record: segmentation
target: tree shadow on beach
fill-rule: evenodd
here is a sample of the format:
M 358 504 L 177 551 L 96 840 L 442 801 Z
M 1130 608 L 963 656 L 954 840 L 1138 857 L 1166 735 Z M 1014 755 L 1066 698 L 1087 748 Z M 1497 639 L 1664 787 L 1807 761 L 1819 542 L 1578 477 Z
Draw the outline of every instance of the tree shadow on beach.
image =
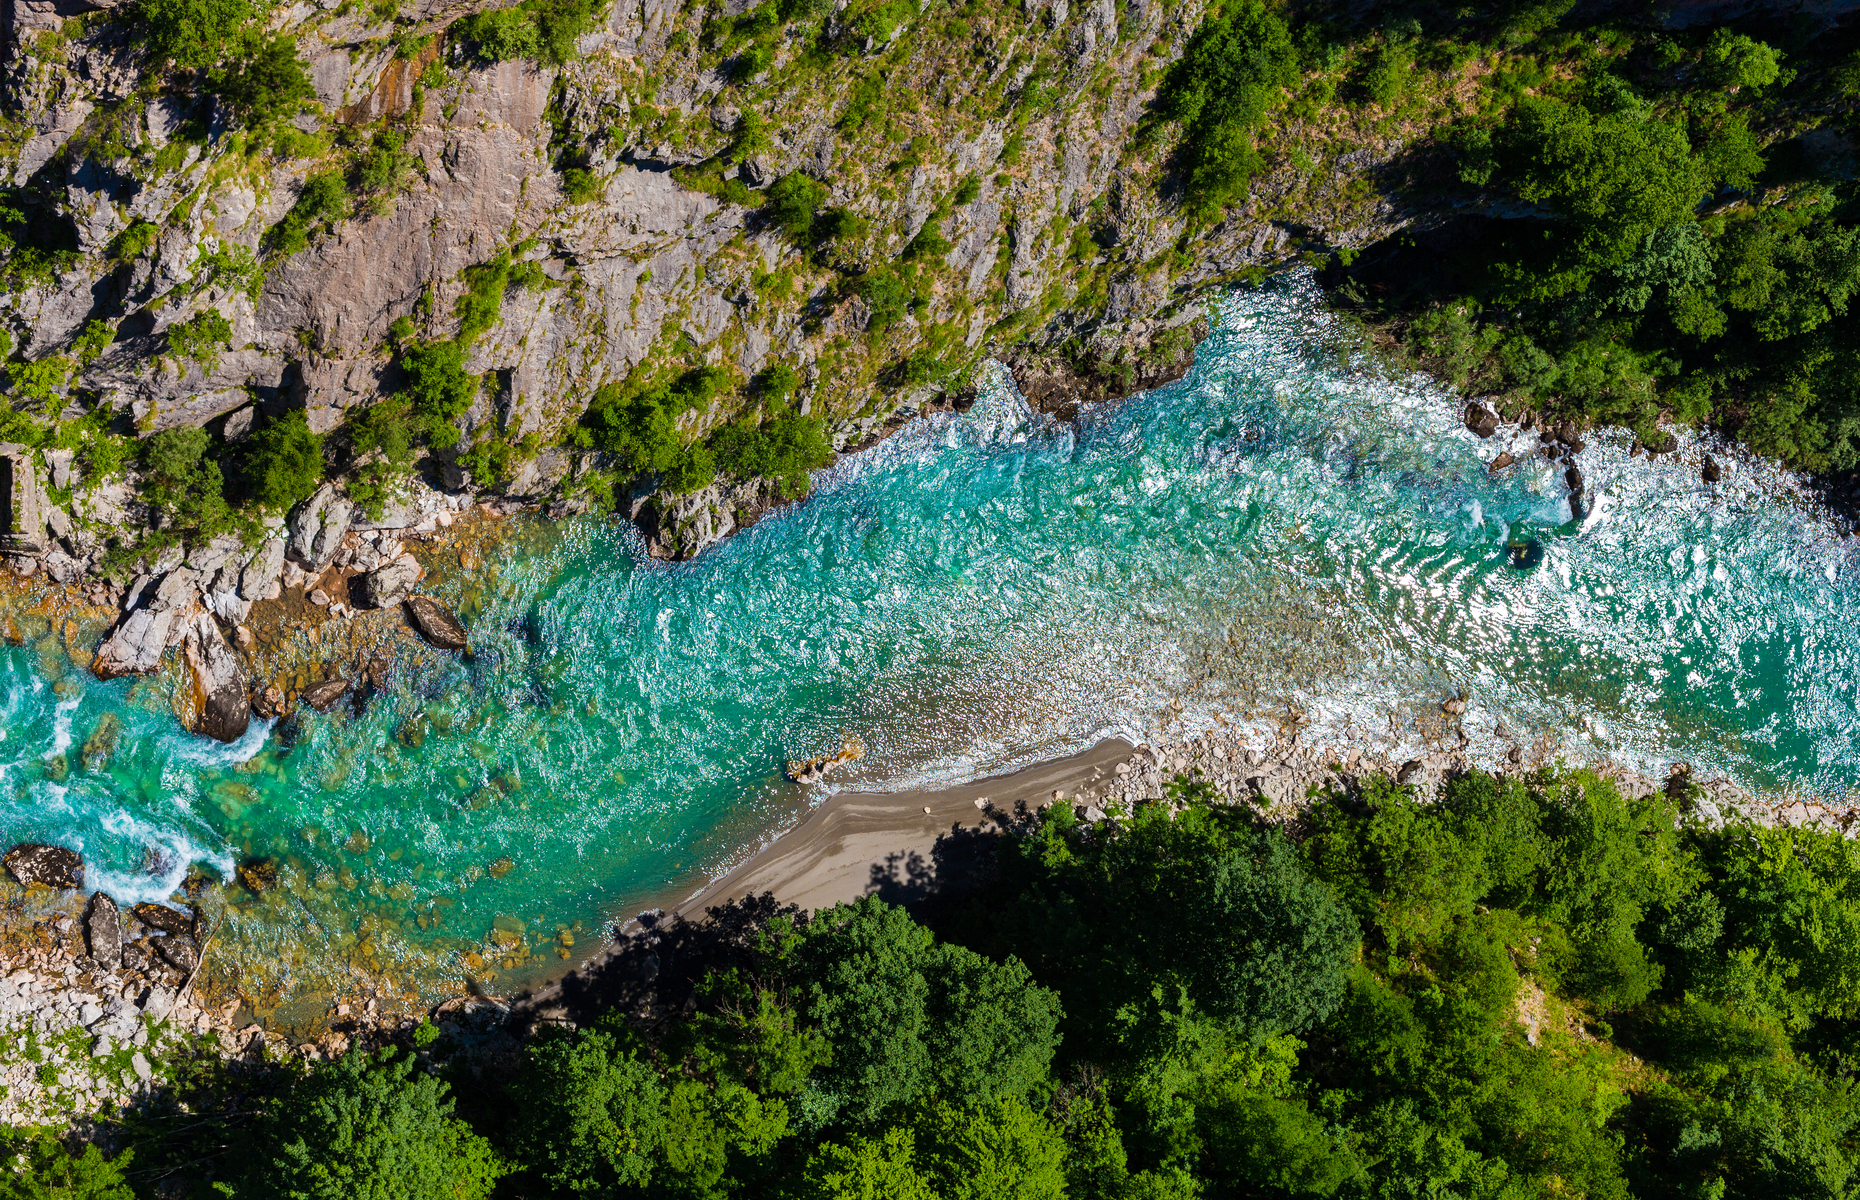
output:
M 546 991 L 513 1002 L 513 1016 L 586 1025 L 605 1012 L 620 1011 L 648 1021 L 687 1011 L 695 1002 L 697 985 L 711 972 L 739 968 L 753 975 L 758 965 L 759 945 L 779 920 L 804 927 L 809 915 L 797 905 L 783 903 L 766 891 L 705 908 L 703 917 L 692 919 L 680 914 L 642 913 L 633 927 L 618 932 L 609 948 Z M 1011 812 L 986 809 L 990 824 L 975 828 L 954 821 L 927 853 L 903 850 L 872 866 L 865 893 L 906 908 L 919 920 L 932 925 L 938 913 L 995 879 L 1002 834 L 1023 833 L 1039 819 L 1024 803 Z

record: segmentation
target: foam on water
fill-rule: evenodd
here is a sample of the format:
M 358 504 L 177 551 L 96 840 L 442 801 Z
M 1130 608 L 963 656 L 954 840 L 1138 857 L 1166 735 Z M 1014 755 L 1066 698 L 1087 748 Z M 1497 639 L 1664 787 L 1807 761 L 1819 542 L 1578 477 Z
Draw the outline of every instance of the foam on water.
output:
M 260 724 L 232 748 L 189 737 L 128 685 L 67 676 L 58 700 L 24 649 L 0 655 L 0 836 L 77 843 L 119 898 L 164 896 L 189 858 L 227 870 L 245 854 L 280 855 L 302 873 L 313 927 L 340 941 L 328 914 L 348 904 L 412 942 L 481 938 L 498 914 L 535 929 L 626 913 L 723 866 L 801 812 L 809 800 L 781 778 L 781 763 L 859 738 L 869 751 L 840 787 L 974 776 L 1073 750 L 1109 732 L 1189 731 L 1222 719 L 1268 732 L 1298 725 L 1307 744 L 1421 744 L 1417 720 L 1464 691 L 1475 750 L 1490 750 L 1497 719 L 1649 766 L 1680 757 L 1751 784 L 1845 796 L 1859 755 L 1855 547 L 1793 500 L 1787 475 L 1728 456 L 1724 483 L 1703 487 L 1689 442 L 1681 461 L 1629 459 L 1626 436 L 1599 435 L 1581 460 L 1592 503 L 1581 523 L 1570 522 L 1560 467 L 1539 458 L 1494 477 L 1485 468 L 1496 448 L 1461 427 L 1459 402 L 1421 379 L 1391 378 L 1356 351 L 1306 279 L 1232 296 L 1187 379 L 1064 425 L 1030 412 L 998 373 L 970 414 L 935 416 L 817 476 L 815 496 L 686 565 L 651 562 L 625 526 L 576 523 L 551 550 L 498 563 L 474 622 L 475 661 L 413 674 L 361 716 L 310 717 L 303 741 L 287 751 Z M 76 750 L 109 711 L 123 726 L 108 767 L 93 770 Z M 1528 537 L 1542 548 L 1535 567 L 1513 567 L 1506 544 Z

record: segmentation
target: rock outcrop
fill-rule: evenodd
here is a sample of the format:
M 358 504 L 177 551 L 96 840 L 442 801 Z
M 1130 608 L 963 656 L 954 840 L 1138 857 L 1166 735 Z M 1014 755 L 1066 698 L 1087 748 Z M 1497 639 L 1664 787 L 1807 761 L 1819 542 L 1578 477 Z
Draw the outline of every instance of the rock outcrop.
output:
M 319 712 L 328 712 L 350 689 L 352 684 L 346 679 L 338 678 L 313 686 L 302 693 L 302 701 Z
M 290 515 L 287 525 L 289 535 L 288 554 L 291 559 L 314 571 L 320 571 L 329 565 L 342 545 L 343 535 L 347 532 L 354 513 L 354 505 L 332 484 L 324 484 L 308 499 L 299 504 Z

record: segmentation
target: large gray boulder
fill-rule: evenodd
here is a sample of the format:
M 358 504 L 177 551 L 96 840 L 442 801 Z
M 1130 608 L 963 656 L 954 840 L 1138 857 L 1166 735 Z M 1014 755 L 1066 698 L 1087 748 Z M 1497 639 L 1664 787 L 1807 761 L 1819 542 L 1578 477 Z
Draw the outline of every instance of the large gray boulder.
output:
M 214 618 L 202 612 L 194 621 L 183 642 L 183 650 L 193 686 L 194 718 L 190 726 L 193 731 L 227 743 L 235 742 L 246 733 L 251 711 L 248 682 L 238 658 L 225 641 Z
M 354 512 L 354 505 L 330 484 L 325 484 L 293 510 L 287 522 L 288 538 L 288 556 L 308 568 L 319 571 L 328 566 L 340 548 Z
M 283 538 L 273 537 L 265 540 L 257 551 L 241 570 L 238 586 L 238 594 L 247 602 L 255 602 L 265 597 L 272 583 L 279 579 L 286 557 L 286 543 Z
M 92 669 L 98 678 L 107 680 L 130 674 L 144 674 L 156 669 L 173 633 L 185 624 L 185 613 L 179 609 L 163 607 L 159 609 L 143 608 L 130 612 L 99 648 Z
M 383 608 L 398 604 L 407 598 L 424 575 L 424 569 L 418 561 L 410 555 L 403 554 L 386 562 L 363 575 L 360 584 L 360 602 L 369 608 Z

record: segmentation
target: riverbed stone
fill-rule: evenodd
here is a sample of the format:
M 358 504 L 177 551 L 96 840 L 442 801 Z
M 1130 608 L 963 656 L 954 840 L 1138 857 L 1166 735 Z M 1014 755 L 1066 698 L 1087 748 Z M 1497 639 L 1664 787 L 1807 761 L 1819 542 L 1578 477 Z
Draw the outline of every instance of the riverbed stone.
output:
M 173 935 L 188 935 L 193 930 L 194 922 L 192 914 L 153 902 L 144 902 L 134 906 L 131 911 L 138 921 L 149 928 Z
M 19 884 L 29 886 L 37 883 L 56 888 L 74 888 L 81 884 L 82 859 L 76 852 L 60 846 L 27 843 L 16 846 L 6 854 L 4 861 L 8 870 Z
M 442 603 L 425 595 L 410 595 L 404 602 L 405 609 L 415 630 L 434 648 L 451 651 L 463 651 L 469 649 L 467 631 L 449 609 Z

